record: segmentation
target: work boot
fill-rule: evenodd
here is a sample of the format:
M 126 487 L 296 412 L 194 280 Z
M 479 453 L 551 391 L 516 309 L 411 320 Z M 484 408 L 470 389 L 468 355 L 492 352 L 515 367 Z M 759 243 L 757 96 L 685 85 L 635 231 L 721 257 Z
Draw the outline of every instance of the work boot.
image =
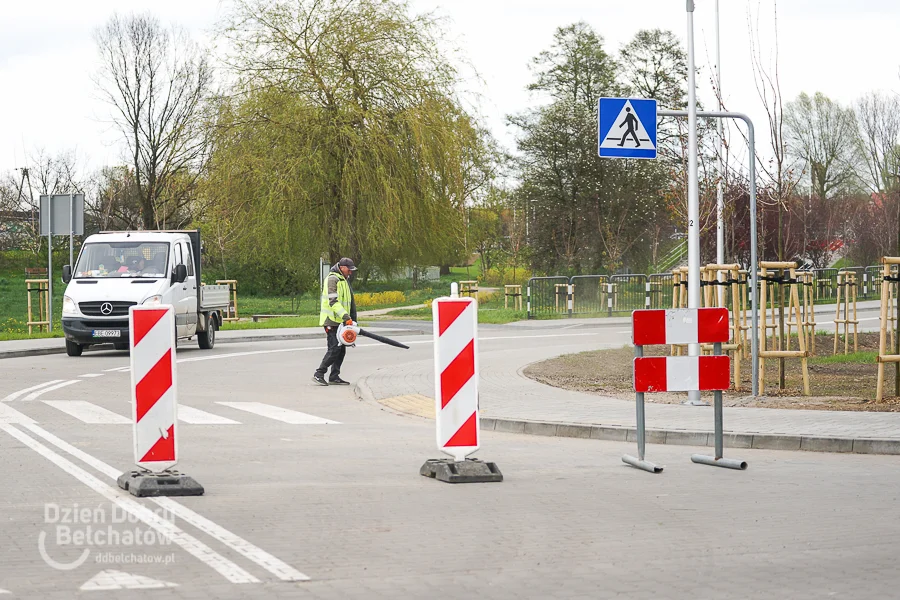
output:
M 312 379 L 317 384 L 321 386 L 327 386 L 329 385 L 322 375 L 315 373 Z
M 349 382 L 343 380 L 338 376 L 333 376 L 328 380 L 329 385 L 349 385 Z

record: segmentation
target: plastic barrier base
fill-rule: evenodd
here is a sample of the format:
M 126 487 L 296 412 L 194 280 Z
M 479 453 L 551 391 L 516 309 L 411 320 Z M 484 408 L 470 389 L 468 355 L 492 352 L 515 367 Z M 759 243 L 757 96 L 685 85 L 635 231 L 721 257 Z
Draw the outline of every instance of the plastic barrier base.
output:
M 458 462 L 451 459 L 428 459 L 419 470 L 421 475 L 433 478 L 448 483 L 466 483 L 503 482 L 503 476 L 496 464 L 492 462 L 486 462 L 476 459 L 468 459 Z
M 138 497 L 175 496 L 199 496 L 204 494 L 204 488 L 191 477 L 174 471 L 167 471 L 160 473 L 137 471 L 128 471 L 119 476 L 118 481 L 119 487 Z

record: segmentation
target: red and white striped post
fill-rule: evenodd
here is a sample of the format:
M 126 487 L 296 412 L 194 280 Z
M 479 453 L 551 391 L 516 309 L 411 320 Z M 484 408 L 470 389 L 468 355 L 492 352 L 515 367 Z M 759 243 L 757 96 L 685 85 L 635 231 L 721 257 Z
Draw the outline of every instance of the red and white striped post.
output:
M 458 461 L 462 461 L 480 448 L 480 433 L 478 409 L 477 304 L 473 298 L 441 298 L 434 300 L 432 307 L 434 319 L 435 402 L 436 406 L 436 435 L 438 448 Z
M 436 298 L 432 304 L 434 331 L 436 442 L 440 451 L 451 456 L 453 461 L 428 460 L 419 473 L 450 482 L 502 481 L 502 476 L 494 464 L 465 458 L 480 449 L 480 431 L 478 381 L 477 301 L 470 297 Z
M 636 426 L 639 457 L 623 456 L 623 461 L 633 466 L 655 473 L 661 472 L 664 468 L 644 460 L 645 430 L 644 393 L 675 391 L 714 391 L 716 458 L 699 455 L 692 455 L 693 462 L 740 469 L 746 469 L 746 462 L 723 458 L 722 391 L 730 387 L 730 358 L 721 354 L 721 344 L 728 341 L 730 333 L 727 308 L 662 309 L 633 311 L 633 341 L 635 350 L 634 369 L 634 387 L 636 394 Z M 643 345 L 703 344 L 714 344 L 714 356 L 643 357 Z
M 175 319 L 174 307 L 168 305 L 159 307 L 131 306 L 129 312 L 131 384 L 134 463 L 144 471 L 125 472 L 119 479 L 120 486 L 138 496 L 153 495 L 200 495 L 204 490 L 190 478 L 171 471 L 178 461 L 178 439 Z
M 149 307 L 135 306 L 130 308 L 131 383 L 134 450 L 134 463 L 145 469 L 154 472 L 161 472 L 174 466 L 177 462 L 177 394 L 175 360 L 175 331 L 176 327 L 173 307 Z

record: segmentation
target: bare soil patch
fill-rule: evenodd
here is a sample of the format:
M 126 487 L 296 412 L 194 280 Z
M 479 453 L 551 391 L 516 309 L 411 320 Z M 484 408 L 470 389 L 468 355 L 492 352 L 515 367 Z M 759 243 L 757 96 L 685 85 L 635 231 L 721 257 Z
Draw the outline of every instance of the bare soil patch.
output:
M 859 334 L 859 353 L 833 356 L 833 335 L 816 335 L 817 356 L 809 358 L 809 376 L 812 396 L 803 397 L 800 359 L 785 359 L 785 390 L 779 390 L 778 359 L 766 360 L 766 394 L 755 400 L 749 396 L 751 366 L 749 358 L 742 360 L 742 391 L 731 389 L 724 394 L 725 406 L 748 406 L 793 409 L 900 412 L 900 397 L 894 396 L 895 368 L 891 363 L 885 367 L 885 397 L 882 403 L 875 403 L 877 370 L 878 333 Z M 527 377 L 552 386 L 633 401 L 632 373 L 633 347 L 565 355 L 530 365 L 523 371 Z M 645 394 L 645 402 L 678 404 L 686 401 L 686 393 Z M 668 354 L 668 346 L 645 347 L 645 356 L 660 356 Z M 711 402 L 713 394 L 707 393 L 703 396 Z M 844 350 L 842 340 L 838 352 Z

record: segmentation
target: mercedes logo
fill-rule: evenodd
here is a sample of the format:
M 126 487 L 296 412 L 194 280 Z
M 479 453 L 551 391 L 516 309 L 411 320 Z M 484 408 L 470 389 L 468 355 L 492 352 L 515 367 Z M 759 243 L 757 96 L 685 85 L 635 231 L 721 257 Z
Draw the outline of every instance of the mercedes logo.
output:
M 100 308 L 100 312 L 104 315 L 108 315 L 112 314 L 113 310 L 113 305 L 109 302 L 105 302 L 101 304 Z

